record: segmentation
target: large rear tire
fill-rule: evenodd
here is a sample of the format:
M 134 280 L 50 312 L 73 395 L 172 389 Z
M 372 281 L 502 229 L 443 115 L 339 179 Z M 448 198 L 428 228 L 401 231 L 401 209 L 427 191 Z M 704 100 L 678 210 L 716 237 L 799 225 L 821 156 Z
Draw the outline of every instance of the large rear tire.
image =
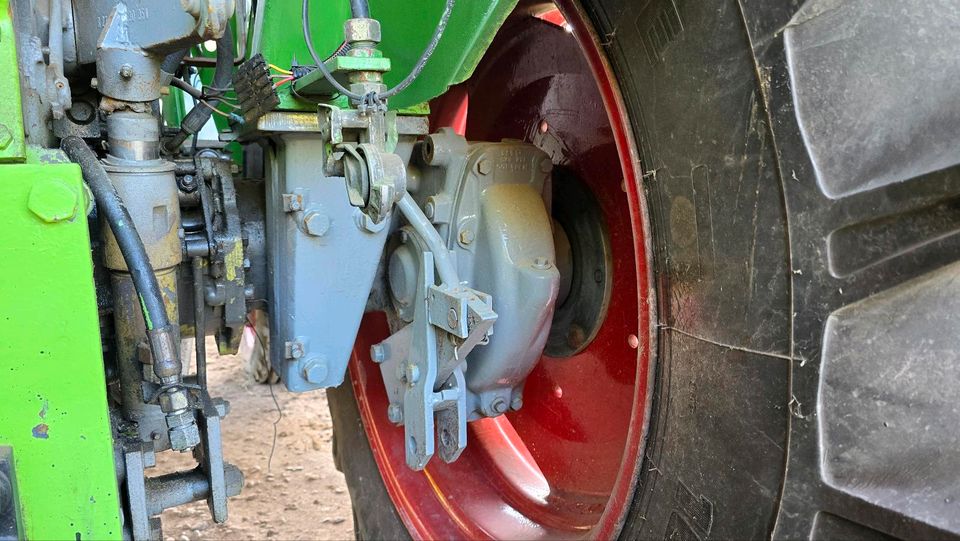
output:
M 584 528 L 568 531 L 569 537 L 619 536 L 623 539 L 790 538 L 950 537 L 960 531 L 957 397 L 960 381 L 956 332 L 960 293 L 951 263 L 958 252 L 956 200 L 960 185 L 956 169 L 899 178 L 897 182 L 829 183 L 817 171 L 809 148 L 847 128 L 839 125 L 804 132 L 793 92 L 800 87 L 827 97 L 831 89 L 801 83 L 801 47 L 788 54 L 791 26 L 806 29 L 821 12 L 805 13 L 788 2 L 665 0 L 584 0 L 580 6 L 562 1 L 563 12 L 581 44 L 597 39 L 603 46 L 584 51 L 595 72 L 609 66 L 616 78 L 613 100 L 604 99 L 608 115 L 628 114 L 635 149 L 621 149 L 621 156 L 639 156 L 645 173 L 640 181 L 649 215 L 654 291 L 638 293 L 656 301 L 655 327 L 635 330 L 641 340 L 649 335 L 654 368 L 641 460 L 625 502 L 609 494 L 608 508 L 617 510 L 614 530 Z M 417 524 L 431 517 L 411 517 L 390 493 L 357 404 L 357 386 L 348 382 L 329 393 L 336 435 L 335 452 L 351 491 L 360 539 L 424 537 Z M 571 59 L 558 53 L 544 71 L 564 74 Z M 461 536 L 490 536 L 490 530 L 464 528 Z M 510 29 L 510 21 L 496 41 L 509 40 Z M 849 104 L 837 103 L 838 119 Z M 485 135 L 505 135 L 493 127 Z

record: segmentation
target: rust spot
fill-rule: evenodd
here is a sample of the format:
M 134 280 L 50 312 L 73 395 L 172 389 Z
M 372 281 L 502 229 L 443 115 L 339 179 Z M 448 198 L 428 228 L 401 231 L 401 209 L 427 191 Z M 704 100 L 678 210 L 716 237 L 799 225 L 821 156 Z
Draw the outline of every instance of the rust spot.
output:
M 49 428 L 47 424 L 41 423 L 32 428 L 32 434 L 34 438 L 41 439 L 48 439 L 48 432 Z

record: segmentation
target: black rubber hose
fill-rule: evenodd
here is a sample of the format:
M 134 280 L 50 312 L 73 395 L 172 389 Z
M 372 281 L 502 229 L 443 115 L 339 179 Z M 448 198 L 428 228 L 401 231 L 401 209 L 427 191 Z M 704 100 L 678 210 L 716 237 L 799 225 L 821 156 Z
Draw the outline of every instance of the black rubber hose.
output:
M 175 77 L 170 80 L 170 85 L 175 87 L 183 91 L 192 97 L 196 99 L 203 99 L 203 95 L 201 90 L 181 79 Z
M 212 115 L 212 109 L 218 106 L 220 100 L 214 98 L 208 101 L 210 107 L 194 107 L 182 120 L 179 132 L 164 145 L 165 150 L 171 153 L 175 152 L 189 136 L 194 135 L 203 127 Z M 211 87 L 220 93 L 231 85 L 234 58 L 233 43 L 233 35 L 228 29 L 217 41 L 217 61 Z
M 104 168 L 94 153 L 80 137 L 70 136 L 62 140 L 61 147 L 71 160 L 80 166 L 83 177 L 93 194 L 101 220 L 106 220 L 117 242 L 140 299 L 147 330 L 164 329 L 170 325 L 165 308 L 161 291 L 144 246 L 131 217 Z
M 351 13 L 353 18 L 370 18 L 369 4 L 367 0 L 350 0 Z
M 162 61 L 161 70 L 166 73 L 172 75 L 176 73 L 181 63 L 189 52 L 189 48 L 184 49 L 170 54 Z

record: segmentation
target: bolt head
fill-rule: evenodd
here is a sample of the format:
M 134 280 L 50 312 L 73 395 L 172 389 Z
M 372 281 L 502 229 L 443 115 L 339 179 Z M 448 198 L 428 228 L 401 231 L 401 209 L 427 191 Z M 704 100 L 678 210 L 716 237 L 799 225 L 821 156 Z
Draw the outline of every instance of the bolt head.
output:
M 457 311 L 453 308 L 450 308 L 448 312 L 448 327 L 454 328 L 457 326 L 459 319 Z
M 79 205 L 79 195 L 75 190 L 64 182 L 57 179 L 48 179 L 37 183 L 32 188 L 28 197 L 28 208 L 40 219 L 48 223 L 54 223 L 66 220 L 71 220 L 76 216 Z
M 518 394 L 513 397 L 511 401 L 511 408 L 515 411 L 521 409 L 523 405 L 523 401 L 522 396 Z
M 406 366 L 405 371 L 405 378 L 408 384 L 412 387 L 419 381 L 420 373 L 419 367 L 411 363 Z
M 398 425 L 403 422 L 403 414 L 402 410 L 398 404 L 390 404 L 387 411 L 388 420 L 392 423 Z
M 433 201 L 427 201 L 424 208 L 424 213 L 427 218 L 432 220 L 435 215 L 435 205 Z
M 310 383 L 317 384 L 321 384 L 326 380 L 328 373 L 328 368 L 325 359 L 321 358 L 313 358 L 304 363 L 302 370 L 302 375 L 304 379 Z
M 376 363 L 380 363 L 384 362 L 386 358 L 384 345 L 380 344 L 374 344 L 371 348 L 370 353 L 371 359 Z
M 478 172 L 482 175 L 489 175 L 492 171 L 492 164 L 489 159 L 482 159 L 477 163 Z
M 475 237 L 473 231 L 469 228 L 463 228 L 459 233 L 459 239 L 462 245 L 469 245 L 474 241 Z
M 491 404 L 491 410 L 496 414 L 501 414 L 505 413 L 508 409 L 508 405 L 506 401 L 501 397 L 497 397 Z
M 13 133 L 9 127 L 4 124 L 0 123 L 0 150 L 4 150 L 12 143 L 13 139 Z
M 300 359 L 304 354 L 304 348 L 302 343 L 298 341 L 293 342 L 288 344 L 289 349 L 290 353 L 290 357 L 294 359 Z
M 134 75 L 134 70 L 132 65 L 124 63 L 126 64 L 121 65 L 119 69 L 119 74 L 121 78 L 126 79 L 131 79 Z
M 304 218 L 304 227 L 307 233 L 314 236 L 323 236 L 329 231 L 331 223 L 329 217 L 325 214 L 314 211 L 313 210 L 312 212 L 308 212 Z

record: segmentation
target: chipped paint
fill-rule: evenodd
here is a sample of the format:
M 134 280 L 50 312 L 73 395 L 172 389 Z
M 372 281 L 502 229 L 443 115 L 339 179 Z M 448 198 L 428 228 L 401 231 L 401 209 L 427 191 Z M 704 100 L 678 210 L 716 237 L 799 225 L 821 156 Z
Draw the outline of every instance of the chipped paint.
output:
M 32 437 L 39 439 L 49 439 L 49 426 L 44 423 L 40 423 L 33 427 L 32 432 Z

